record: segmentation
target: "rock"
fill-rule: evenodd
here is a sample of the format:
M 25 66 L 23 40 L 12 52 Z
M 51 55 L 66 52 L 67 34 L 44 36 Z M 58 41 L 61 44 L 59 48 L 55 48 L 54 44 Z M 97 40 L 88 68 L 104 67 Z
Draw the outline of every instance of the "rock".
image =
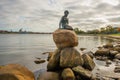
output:
M 115 55 L 115 59 L 119 59 L 120 61 L 120 53 Z
M 120 47 L 115 47 L 114 50 L 120 52 Z
M 38 79 L 36 80 L 59 80 L 59 74 L 56 72 L 46 72 L 42 74 L 38 77 Z
M 108 57 L 96 56 L 96 58 L 95 56 L 96 60 L 106 61 L 108 58 Z
M 113 48 L 113 44 L 109 43 L 105 44 L 107 45 L 103 45 L 104 48 Z
M 50 71 L 48 70 L 52 71 L 60 69 L 59 68 L 60 56 L 60 50 L 58 48 L 53 54 L 50 59 L 47 65 L 47 70 Z
M 95 56 L 110 56 L 110 50 L 108 49 L 100 49 L 99 51 L 98 49 L 95 53 Z
M 37 64 L 44 63 L 46 61 L 44 60 L 35 60 L 34 62 Z
M 25 67 L 18 64 L 10 64 L 3 66 L 0 70 L 0 80 L 34 80 L 34 74 Z
M 118 67 L 115 67 L 114 72 L 116 73 L 120 73 L 120 66 L 116 66 Z
M 94 57 L 93 53 L 94 54 L 92 51 L 84 52 L 83 50 L 83 54 L 87 54 L 88 55 L 93 59 Z
M 110 55 L 111 57 L 115 57 L 115 55 L 119 53 L 118 51 L 110 51 Z
M 58 48 L 72 47 L 79 45 L 78 44 L 78 39 L 76 33 L 74 31 L 62 29 L 60 29 L 56 30 L 53 34 L 53 39 L 55 43 Z
M 70 68 L 65 68 L 67 69 L 64 69 L 61 76 L 62 76 L 62 80 L 75 80 L 75 76 L 73 72 Z
M 47 61 L 49 61 L 53 54 L 53 52 L 49 52 L 47 59 Z
M 65 48 L 61 50 L 60 57 L 60 67 L 64 68 L 68 67 L 73 68 L 71 67 L 75 67 L 79 65 L 83 65 L 83 60 L 81 55 L 75 48 L 71 47 L 69 48 Z
M 91 76 L 92 78 L 92 74 L 89 70 L 82 68 L 84 67 L 78 66 L 71 69 L 73 70 L 73 71 L 81 77 L 86 78 L 86 80 L 90 80 Z
M 109 67 L 110 64 L 112 64 L 111 60 L 106 60 L 106 65 L 105 66 Z
M 82 57 L 84 62 L 83 67 L 91 71 L 92 70 L 94 69 L 95 65 L 95 64 L 92 58 L 86 54 L 83 54 Z

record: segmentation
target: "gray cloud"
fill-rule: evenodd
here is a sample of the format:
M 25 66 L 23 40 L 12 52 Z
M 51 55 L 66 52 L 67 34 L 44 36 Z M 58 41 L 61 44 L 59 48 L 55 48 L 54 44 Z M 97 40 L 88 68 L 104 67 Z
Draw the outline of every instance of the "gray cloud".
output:
M 27 1 L 23 0 L 1 0 L 0 5 L 0 29 L 13 29 L 13 25 L 14 26 L 14 29 L 22 28 L 17 26 L 23 26 L 24 29 L 24 26 L 28 26 L 28 28 L 34 31 L 42 31 L 40 32 L 49 31 L 51 32 L 58 28 L 58 24 L 61 17 L 64 13 L 64 10 L 68 9 L 70 13 L 68 17 L 69 17 L 70 21 L 70 26 L 71 24 L 74 28 L 77 27 L 78 27 L 84 30 L 87 28 L 88 29 L 95 29 L 101 27 L 102 25 L 113 24 L 111 25 L 116 26 L 120 25 L 119 21 L 120 19 L 120 0 L 119 1 L 119 4 L 115 2 L 114 1 L 114 0 L 109 0 L 112 2 L 108 2 L 103 0 L 65 0 L 38 0 L 31 0 Z M 119 0 L 116 0 L 117 1 Z M 5 27 L 2 27 L 3 26 Z

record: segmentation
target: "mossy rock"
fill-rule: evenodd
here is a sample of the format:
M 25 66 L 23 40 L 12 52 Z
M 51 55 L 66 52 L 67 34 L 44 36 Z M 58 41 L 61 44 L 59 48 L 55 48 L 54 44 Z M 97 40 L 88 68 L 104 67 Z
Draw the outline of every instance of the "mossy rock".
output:
M 89 70 L 93 70 L 95 66 L 95 64 L 92 58 L 87 54 L 84 54 L 82 55 L 83 59 L 84 62 L 83 67 Z
M 52 55 L 50 59 L 49 60 L 48 64 L 47 65 L 47 70 L 50 71 L 58 70 L 59 68 L 60 55 L 60 50 L 58 48 Z
M 71 47 L 67 48 L 63 48 L 65 49 L 61 50 L 60 57 L 60 67 L 64 68 L 71 67 L 69 68 L 75 67 L 79 65 L 83 65 L 83 60 L 81 55 L 75 48 Z

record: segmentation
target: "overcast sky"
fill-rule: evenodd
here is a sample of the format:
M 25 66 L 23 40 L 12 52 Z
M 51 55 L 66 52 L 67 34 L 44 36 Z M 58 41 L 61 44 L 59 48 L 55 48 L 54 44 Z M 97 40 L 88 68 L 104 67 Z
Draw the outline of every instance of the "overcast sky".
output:
M 78 27 L 79 28 L 83 30 L 87 30 L 96 29 L 102 27 L 103 27 L 109 24 L 116 27 L 120 26 L 120 0 L 0 0 L 0 30 L 18 30 L 21 28 L 23 28 L 23 30 L 39 32 L 52 32 L 58 28 L 59 21 L 64 12 L 64 10 L 69 10 L 69 14 L 70 13 L 68 17 L 69 17 L 70 25 L 74 28 Z

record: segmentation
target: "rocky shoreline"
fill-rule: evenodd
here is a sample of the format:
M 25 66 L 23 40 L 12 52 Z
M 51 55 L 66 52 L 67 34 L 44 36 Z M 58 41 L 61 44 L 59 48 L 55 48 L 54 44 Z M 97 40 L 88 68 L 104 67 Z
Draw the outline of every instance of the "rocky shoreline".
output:
M 120 37 L 109 36 L 105 36 L 105 38 L 113 40 L 115 43 L 116 44 L 108 43 L 106 44 L 98 47 L 98 51 L 97 49 L 94 53 L 91 51 L 85 51 L 85 48 L 80 48 L 80 50 L 77 50 L 76 48 L 78 44 L 78 40 L 77 35 L 73 32 L 75 31 L 61 29 L 57 29 L 53 34 L 53 39 L 55 43 L 57 48 L 55 51 L 51 52 L 47 52 L 48 56 L 49 57 L 45 60 L 41 60 L 43 59 L 36 57 L 36 60 L 34 61 L 36 64 L 40 64 L 46 62 L 47 59 L 48 63 L 46 67 L 47 67 L 47 70 L 40 70 L 33 74 L 32 72 L 25 67 L 21 65 L 17 64 L 10 64 L 2 66 L 0 66 L 0 80 L 40 80 L 120 80 L 120 41 Z M 46 54 L 45 52 L 44 54 Z

